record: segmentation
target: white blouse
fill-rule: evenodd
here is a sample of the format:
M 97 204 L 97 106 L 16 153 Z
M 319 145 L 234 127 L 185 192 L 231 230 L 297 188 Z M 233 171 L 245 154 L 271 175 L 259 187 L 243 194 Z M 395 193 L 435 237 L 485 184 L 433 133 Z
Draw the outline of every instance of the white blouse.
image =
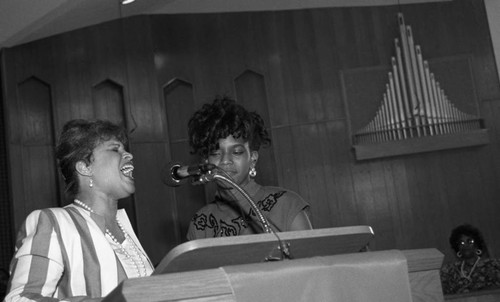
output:
M 144 277 L 151 275 L 153 271 L 153 267 L 148 258 L 137 245 L 132 238 L 125 232 L 125 240 L 120 244 L 116 242 L 107 234 L 105 235 L 116 254 L 126 273 L 128 278 Z

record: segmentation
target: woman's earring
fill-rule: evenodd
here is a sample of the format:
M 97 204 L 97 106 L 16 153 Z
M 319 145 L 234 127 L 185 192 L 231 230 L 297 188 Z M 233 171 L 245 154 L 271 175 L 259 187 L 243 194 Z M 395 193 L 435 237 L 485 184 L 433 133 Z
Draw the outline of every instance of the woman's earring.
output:
M 91 177 L 89 180 L 89 187 L 92 188 L 93 186 L 93 180 Z
M 257 174 L 257 172 L 255 168 L 256 167 L 252 167 L 249 172 L 250 177 L 254 178 Z
M 459 250 L 456 254 L 458 258 L 461 258 L 462 256 L 461 250 L 460 252 Z
M 482 250 L 480 249 L 476 249 L 475 253 L 476 253 L 477 256 L 480 256 L 482 254 Z

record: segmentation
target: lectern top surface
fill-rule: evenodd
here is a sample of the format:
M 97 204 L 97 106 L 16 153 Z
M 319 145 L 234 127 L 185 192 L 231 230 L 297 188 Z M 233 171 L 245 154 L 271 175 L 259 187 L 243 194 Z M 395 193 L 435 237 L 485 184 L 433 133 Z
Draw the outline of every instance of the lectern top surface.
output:
M 368 245 L 374 236 L 371 226 L 350 226 L 348 227 L 327 228 L 301 231 L 281 232 L 274 234 L 262 234 L 215 238 L 211 239 L 200 239 L 186 242 L 174 248 L 165 256 L 156 269 L 155 274 L 178 272 L 216 268 L 224 266 L 262 262 L 281 257 L 280 241 L 288 247 L 292 259 L 341 254 L 358 252 Z

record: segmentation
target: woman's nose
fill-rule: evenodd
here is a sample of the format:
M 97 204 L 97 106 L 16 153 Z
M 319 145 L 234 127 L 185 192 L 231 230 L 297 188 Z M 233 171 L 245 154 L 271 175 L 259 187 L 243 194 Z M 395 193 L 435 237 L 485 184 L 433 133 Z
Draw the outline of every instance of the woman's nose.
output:
M 232 162 L 232 158 L 231 154 L 224 154 L 221 161 L 222 164 L 231 164 Z
M 128 159 L 132 160 L 133 159 L 133 155 L 130 153 L 126 151 L 124 151 L 122 155 L 123 160 L 124 159 Z

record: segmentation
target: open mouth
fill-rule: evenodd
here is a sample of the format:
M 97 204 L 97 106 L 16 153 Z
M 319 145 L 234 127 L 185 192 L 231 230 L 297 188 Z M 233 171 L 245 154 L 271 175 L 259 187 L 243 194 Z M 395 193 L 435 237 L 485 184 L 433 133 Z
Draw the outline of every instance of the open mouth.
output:
M 120 169 L 122 173 L 122 174 L 129 178 L 134 179 L 133 174 L 134 166 L 131 164 L 126 164 Z

